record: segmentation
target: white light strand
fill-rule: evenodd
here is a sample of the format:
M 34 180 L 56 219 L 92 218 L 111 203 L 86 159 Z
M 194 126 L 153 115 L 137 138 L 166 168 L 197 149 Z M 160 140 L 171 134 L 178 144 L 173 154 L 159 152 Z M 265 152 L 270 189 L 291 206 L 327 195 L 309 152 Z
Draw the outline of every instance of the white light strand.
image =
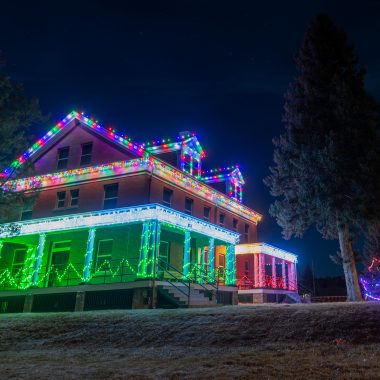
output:
M 250 244 L 240 244 L 235 247 L 235 255 L 242 254 L 250 254 L 261 253 L 265 254 L 281 259 L 294 263 L 297 263 L 297 255 L 265 243 L 254 243 Z
M 157 220 L 181 228 L 217 239 L 229 243 L 236 244 L 239 239 L 239 234 L 218 226 L 157 204 L 151 204 L 149 205 L 115 209 L 56 217 L 13 223 L 12 226 L 17 226 L 16 233 L 12 234 L 8 233 L 10 229 L 8 224 L 0 225 L 0 238 L 23 235 L 28 235 L 52 232 L 73 230 L 85 228 L 125 224 L 135 222 L 142 222 L 148 220 Z

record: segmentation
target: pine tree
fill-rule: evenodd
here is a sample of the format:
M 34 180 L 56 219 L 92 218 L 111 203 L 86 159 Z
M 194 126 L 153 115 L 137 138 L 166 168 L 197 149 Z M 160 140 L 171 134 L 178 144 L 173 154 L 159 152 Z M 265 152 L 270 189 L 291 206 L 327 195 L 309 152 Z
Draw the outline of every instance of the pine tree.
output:
M 17 83 L 13 83 L 9 77 L 1 73 L 0 74 L 0 169 L 2 170 L 9 166 L 16 156 L 27 149 L 31 138 L 31 128 L 33 124 L 42 121 L 42 117 L 37 100 L 27 98 L 21 85 Z M 2 185 L 17 173 L 13 172 L 6 177 L 0 177 L 0 223 L 17 219 L 22 209 L 25 197 L 23 193 L 13 193 L 3 190 Z M 26 165 L 21 169 L 25 172 L 32 169 Z
M 348 43 L 344 32 L 335 26 L 329 16 L 321 13 L 312 21 L 296 59 L 297 75 L 290 85 L 285 97 L 284 117 L 285 133 L 275 139 L 274 166 L 270 168 L 272 174 L 263 181 L 270 189 L 272 195 L 279 198 L 270 206 L 270 213 L 282 228 L 283 236 L 287 239 L 293 236 L 300 237 L 313 223 L 323 237 L 329 239 L 339 239 L 340 252 L 346 282 L 348 301 L 362 300 L 358 279 L 355 258 L 352 245 L 353 232 L 365 223 L 377 218 L 379 214 L 379 143 L 374 118 L 374 103 L 371 97 L 366 93 L 364 85 L 364 71 L 357 68 L 357 59 L 354 53 L 353 46 Z

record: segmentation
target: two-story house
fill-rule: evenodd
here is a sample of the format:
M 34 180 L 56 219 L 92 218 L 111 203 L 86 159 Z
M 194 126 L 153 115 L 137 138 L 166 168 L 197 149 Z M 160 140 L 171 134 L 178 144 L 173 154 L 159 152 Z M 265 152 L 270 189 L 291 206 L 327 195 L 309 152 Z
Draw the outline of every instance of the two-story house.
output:
M 104 128 L 96 121 L 74 111 L 56 125 L 0 174 L 4 190 L 23 193 L 34 202 L 26 202 L 19 220 L 0 225 L 0 308 L 2 312 L 69 310 L 85 310 L 111 308 L 206 306 L 237 303 L 239 286 L 245 301 L 263 302 L 296 290 L 296 255 L 257 242 L 257 225 L 262 216 L 243 204 L 244 179 L 238 167 L 224 167 L 204 171 L 202 164 L 205 154 L 196 136 L 187 132 L 180 133 L 175 140 L 158 140 L 148 143 L 137 143 L 111 129 Z M 19 174 L 25 162 L 33 163 L 34 173 L 33 177 L 24 177 Z

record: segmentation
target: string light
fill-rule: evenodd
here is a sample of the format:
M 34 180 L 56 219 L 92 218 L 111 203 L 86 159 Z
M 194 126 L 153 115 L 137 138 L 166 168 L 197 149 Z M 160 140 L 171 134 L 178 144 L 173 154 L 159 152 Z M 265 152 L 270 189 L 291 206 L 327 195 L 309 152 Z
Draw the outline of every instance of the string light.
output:
M 265 243 L 252 243 L 248 244 L 239 244 L 235 249 L 235 255 L 246 254 L 250 254 L 261 253 L 265 254 L 294 263 L 297 263 L 297 255 Z
M 117 174 L 126 174 L 142 172 L 144 171 L 153 172 L 157 175 L 177 185 L 186 190 L 191 192 L 195 195 L 200 196 L 243 217 L 256 223 L 261 220 L 261 215 L 236 201 L 179 170 L 153 157 L 134 159 L 133 160 L 116 162 L 109 164 L 70 170 L 66 171 L 20 179 L 7 181 L 3 187 L 9 191 L 23 191 L 52 186 L 60 185 L 98 178 L 102 178 Z
M 367 274 L 360 276 L 360 282 L 362 286 L 365 300 L 380 301 L 380 259 L 376 258 L 373 258 L 371 263 L 367 270 Z
M 19 234 L 9 235 L 5 232 L 0 232 L 0 239 L 5 237 L 22 235 L 29 235 L 61 231 L 67 231 L 85 228 L 118 225 L 149 220 L 154 220 L 211 237 L 215 238 L 228 243 L 236 244 L 239 238 L 239 234 L 224 228 L 158 204 L 149 204 L 149 205 L 106 210 L 55 217 L 37 219 L 28 221 L 23 221 L 12 223 L 19 226 Z M 4 227 L 11 225 L 5 224 Z

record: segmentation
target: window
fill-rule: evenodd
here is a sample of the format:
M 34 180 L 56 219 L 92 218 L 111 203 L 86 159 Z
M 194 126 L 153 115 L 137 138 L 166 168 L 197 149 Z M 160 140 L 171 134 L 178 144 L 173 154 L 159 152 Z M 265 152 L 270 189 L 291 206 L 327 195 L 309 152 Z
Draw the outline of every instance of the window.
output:
M 210 221 L 211 209 L 210 207 L 204 207 L 204 220 L 209 221 Z
M 238 220 L 237 219 L 233 219 L 233 230 L 236 231 L 237 231 L 238 227 Z
M 82 151 L 81 155 L 80 164 L 81 166 L 85 165 L 89 165 L 91 163 L 92 153 L 92 146 L 93 146 L 92 142 L 90 142 L 88 143 L 82 144 Z
M 12 266 L 12 275 L 17 277 L 21 277 L 22 273 L 22 270 L 26 256 L 27 251 L 25 247 L 20 249 L 15 249 L 14 254 Z
M 224 226 L 225 222 L 225 214 L 220 214 L 219 217 L 219 224 L 220 226 Z
M 172 190 L 165 188 L 163 190 L 163 204 L 169 207 L 171 207 L 171 200 L 173 192 Z
M 245 242 L 248 242 L 249 240 L 249 224 L 245 224 L 244 229 L 244 236 Z
M 57 192 L 57 201 L 56 208 L 63 208 L 65 207 L 65 203 L 66 193 L 65 191 L 59 191 L 61 192 Z
M 112 256 L 113 240 L 111 239 L 107 239 L 103 240 L 99 240 L 98 242 L 98 246 L 96 258 L 96 268 L 94 268 L 98 271 L 102 271 L 110 269 L 110 263 Z
M 219 254 L 219 267 L 223 267 L 224 269 L 225 265 L 225 255 L 223 254 Z
M 249 276 L 249 261 L 246 260 L 244 263 L 244 272 L 246 276 Z
M 170 255 L 170 243 L 166 241 L 161 241 L 159 246 L 158 267 L 163 270 L 167 270 L 169 269 Z
M 185 213 L 191 215 L 192 215 L 193 207 L 193 200 L 189 198 L 186 198 L 185 201 Z
M 51 243 L 50 256 L 50 267 L 48 272 L 49 274 L 47 278 L 47 286 L 52 286 L 62 284 L 61 280 L 62 281 L 66 281 L 67 277 L 63 276 L 68 266 L 71 246 L 71 240 L 65 241 L 57 241 Z
M 79 189 L 73 189 L 75 190 L 70 190 L 70 206 L 73 207 L 78 206 L 79 200 Z
M 67 169 L 68 165 L 69 149 L 69 147 L 66 147 L 58 149 L 58 153 L 57 170 L 62 170 Z
M 112 184 L 106 185 L 104 187 L 104 204 L 103 209 L 108 209 L 113 208 L 117 206 L 118 192 L 118 183 L 114 183 L 116 184 Z
M 29 220 L 33 219 L 32 218 L 32 210 L 24 210 L 23 212 L 22 210 L 21 219 L 22 221 Z

